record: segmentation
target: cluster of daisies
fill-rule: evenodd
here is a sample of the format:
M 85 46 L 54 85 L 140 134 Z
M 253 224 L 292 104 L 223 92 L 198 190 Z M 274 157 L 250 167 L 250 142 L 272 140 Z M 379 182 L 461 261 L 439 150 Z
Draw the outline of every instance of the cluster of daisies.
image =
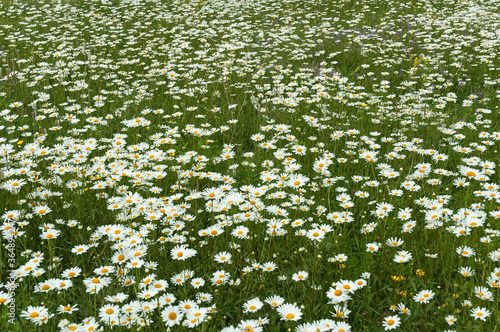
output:
M 0 193 L 5 205 L 1 215 L 2 241 L 15 241 L 18 259 L 12 272 L 16 281 L 0 280 L 0 309 L 15 301 L 19 322 L 65 332 L 150 327 L 166 330 L 203 328 L 221 331 L 261 331 L 285 326 L 298 332 L 317 331 L 346 332 L 374 327 L 419 329 L 421 321 L 447 328 L 499 321 L 497 299 L 500 280 L 498 146 L 500 141 L 496 57 L 499 45 L 498 15 L 491 4 L 452 3 L 454 11 L 438 10 L 427 0 L 410 7 L 394 1 L 367 1 L 350 9 L 343 1 L 258 1 L 130 1 L 91 1 L 85 4 L 22 3 L 0 4 L 0 16 L 15 23 L 1 25 L 0 34 L 6 43 L 0 52 Z M 484 69 L 486 74 L 479 78 L 475 71 Z

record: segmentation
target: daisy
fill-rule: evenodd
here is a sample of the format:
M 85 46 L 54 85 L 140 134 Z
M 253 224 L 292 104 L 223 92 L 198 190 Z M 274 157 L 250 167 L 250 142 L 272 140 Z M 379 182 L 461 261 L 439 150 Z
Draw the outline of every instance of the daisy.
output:
M 55 315 L 54 314 L 50 314 L 46 308 L 42 306 L 29 306 L 26 308 L 28 309 L 21 312 L 21 317 L 25 318 L 38 325 L 46 324 L 50 318 L 51 318 Z
M 198 308 L 198 304 L 194 301 L 190 300 L 183 300 L 182 302 L 181 300 L 178 306 L 184 313 L 188 313 L 186 312 L 192 309 L 197 308 Z
M 348 323 L 341 321 L 339 322 L 335 322 L 332 327 L 331 331 L 334 332 L 349 332 L 351 331 L 351 327 Z
M 389 330 L 395 329 L 399 327 L 401 323 L 401 321 L 399 317 L 394 315 L 395 316 L 389 316 L 385 317 L 382 324 L 384 328 L 386 331 Z
M 306 332 L 317 331 L 321 331 L 320 326 L 316 323 L 312 322 L 314 323 L 306 323 L 296 326 L 295 331 L 296 332 Z
M 10 293 L 6 292 L 0 291 L 0 304 L 3 304 L 6 305 L 13 301 L 13 297 Z
M 401 250 L 403 251 L 398 251 L 393 260 L 394 262 L 399 263 L 404 263 L 410 261 L 412 258 L 412 254 L 407 251 Z
M 433 291 L 429 290 L 425 290 L 421 291 L 412 297 L 413 298 L 415 302 L 424 303 L 429 303 L 429 301 L 433 298 L 435 294 Z
M 463 276 L 466 277 L 470 277 L 474 275 L 475 273 L 472 269 L 471 267 L 459 267 L 461 268 L 457 271 Z
M 72 281 L 68 279 L 69 280 L 59 279 L 58 280 L 58 286 L 60 290 L 63 290 L 71 288 L 73 285 Z
M 309 180 L 309 178 L 299 174 L 295 175 L 292 175 L 288 177 L 287 182 L 288 187 L 297 188 L 304 186 Z
M 386 244 L 389 246 L 393 247 L 397 247 L 403 244 L 404 242 L 404 241 L 398 238 L 394 237 L 386 240 Z
M 64 270 L 61 275 L 61 276 L 65 278 L 72 278 L 77 277 L 81 274 L 82 270 L 82 269 L 78 267 L 75 267 Z
M 466 178 L 471 178 L 477 180 L 487 179 L 483 171 L 480 171 L 476 169 L 466 166 L 461 165 L 460 167 L 459 165 L 459 171 L 461 175 L 468 177 Z
M 372 253 L 376 252 L 380 249 L 381 245 L 381 243 L 375 242 L 371 243 L 366 244 L 367 249 L 365 250 L 368 252 L 372 252 Z
M 118 251 L 111 257 L 111 262 L 115 264 L 124 263 L 131 257 L 132 257 L 132 253 L 130 249 L 122 249 Z
M 83 280 L 83 282 L 87 288 L 87 292 L 93 293 L 97 293 L 107 286 L 111 283 L 111 278 L 107 277 L 96 277 L 92 278 L 87 278 Z
M 456 321 L 457 320 L 455 316 L 451 315 L 449 315 L 445 317 L 445 320 L 450 326 L 454 324 Z
M 136 294 L 139 299 L 148 300 L 153 298 L 157 295 L 159 291 L 154 288 L 148 287 L 148 288 Z
M 172 294 L 170 293 L 168 293 L 161 296 L 160 296 L 159 300 L 164 303 L 170 305 L 171 305 L 176 302 L 176 297 Z
M 184 279 L 187 280 L 193 277 L 194 275 L 194 271 L 190 270 L 184 270 L 179 274 L 183 275 Z
M 184 321 L 189 328 L 192 328 L 197 326 L 203 322 L 209 311 L 209 310 L 210 309 L 206 308 L 197 307 L 190 310 L 188 310 L 185 314 L 186 318 Z
M 486 300 L 493 301 L 493 293 L 486 288 L 487 287 L 478 286 L 474 288 L 475 295 L 482 300 Z
M 37 206 L 39 207 L 35 207 L 34 210 L 35 214 L 42 216 L 47 214 L 51 212 L 52 211 L 49 207 L 45 206 Z
M 214 225 L 204 230 L 200 230 L 199 233 L 200 236 L 204 236 L 208 235 L 213 236 L 217 236 L 221 235 L 224 231 L 222 227 L 219 225 Z
M 185 279 L 182 273 L 178 273 L 171 277 L 170 281 L 175 285 L 180 285 L 184 284 L 186 280 Z
M 168 327 L 171 327 L 179 324 L 182 319 L 184 315 L 184 312 L 180 310 L 178 306 L 175 306 L 169 305 L 163 309 L 161 313 L 161 316 L 163 320 Z
M 282 320 L 287 321 L 295 321 L 299 320 L 302 316 L 302 312 L 301 312 L 300 308 L 295 305 L 291 304 L 281 304 L 277 309 L 277 311 L 280 315 Z
M 260 309 L 261 309 L 264 304 L 258 297 L 257 297 L 250 300 L 243 304 L 244 312 L 246 313 L 250 312 L 254 312 Z
M 499 278 L 494 275 L 491 275 L 487 278 L 487 282 L 490 287 L 495 288 L 499 288 Z
M 342 280 L 340 281 L 335 283 L 336 288 L 340 288 L 344 290 L 348 293 L 354 293 L 358 288 L 356 283 L 349 280 Z
M 124 293 L 118 293 L 115 295 L 109 295 L 105 297 L 105 301 L 117 303 L 120 303 L 128 299 L 129 295 L 128 295 Z
M 227 283 L 230 277 L 230 275 L 229 273 L 224 271 L 225 270 L 219 270 L 212 274 L 212 276 L 211 281 L 213 285 L 221 285 Z
M 474 249 L 467 246 L 460 246 L 462 247 L 458 247 L 456 250 L 457 253 L 465 257 L 470 257 L 475 255 L 475 253 Z
M 349 293 L 350 292 L 342 287 L 335 287 L 337 288 L 330 287 L 330 288 L 326 295 L 330 299 L 329 303 L 334 304 L 338 304 L 342 302 L 346 302 L 352 298 L 348 295 Z
M 334 312 L 331 312 L 331 314 L 338 318 L 348 318 L 349 313 L 351 312 L 346 306 L 342 306 L 337 304 L 338 305 L 334 305 Z
M 356 284 L 356 285 L 358 289 L 365 287 L 367 284 L 367 282 L 365 278 L 360 278 L 353 282 Z
M 206 302 L 211 302 L 212 300 L 212 295 L 209 293 L 198 293 L 196 296 L 199 301 Z
M 214 256 L 214 260 L 219 263 L 222 263 L 231 264 L 232 260 L 231 262 L 232 255 L 228 252 L 224 251 L 219 253 Z
M 326 233 L 318 229 L 310 229 L 306 234 L 307 238 L 308 238 L 311 240 L 318 241 L 320 241 L 324 238 L 325 234 Z
M 59 284 L 57 280 L 52 278 L 53 279 L 49 279 L 44 282 L 40 283 L 36 285 L 34 291 L 37 292 L 41 292 L 46 293 L 52 290 L 60 289 L 59 288 Z
M 292 276 L 292 279 L 295 281 L 302 281 L 306 280 L 308 276 L 308 272 L 304 271 L 300 271 L 296 273 L 295 272 Z
M 86 331 L 90 332 L 99 330 L 100 326 L 100 324 L 92 317 L 84 319 L 82 326 L 83 325 L 82 331 Z
M 120 314 L 120 307 L 117 305 L 108 304 L 110 305 L 105 305 L 100 308 L 99 311 L 99 316 L 103 322 L 117 321 Z
M 190 283 L 192 286 L 192 287 L 196 289 L 201 287 L 205 284 L 205 280 L 202 278 L 193 278 Z
M 10 211 L 6 211 L 2 216 L 2 218 L 4 221 L 9 220 L 18 220 L 21 213 L 19 210 L 8 210 Z
M 142 267 L 145 263 L 145 261 L 140 258 L 133 258 L 126 264 L 126 268 L 133 269 L 131 268 L 136 268 L 138 269 Z
M 102 266 L 104 267 L 100 267 L 93 270 L 94 273 L 100 275 L 106 275 L 115 272 L 115 268 L 112 266 Z
M 399 303 L 397 306 L 397 310 L 401 313 L 403 314 L 410 315 L 411 312 L 410 309 L 406 308 L 406 307 L 403 303 Z
M 262 271 L 268 272 L 275 271 L 273 270 L 277 269 L 277 265 L 273 262 L 265 262 L 267 263 L 263 263 L 260 268 L 262 269 Z
M 178 245 L 172 249 L 171 250 L 171 256 L 173 260 L 185 260 L 196 255 L 197 251 L 193 249 L 191 249 L 186 245 Z
M 58 306 L 57 311 L 60 313 L 70 313 L 70 314 L 74 312 L 79 310 L 78 305 L 76 304 L 72 306 L 68 304 L 68 305 L 65 306 L 61 305 Z
M 487 317 L 491 315 L 491 312 L 486 308 L 478 307 L 480 308 L 475 308 L 471 310 L 471 316 L 474 317 L 475 320 L 479 319 L 483 321 L 486 321 Z
M 40 238 L 43 240 L 45 239 L 50 240 L 55 239 L 60 235 L 61 231 L 54 229 L 50 229 L 45 231 L 40 234 Z
M 238 325 L 236 331 L 241 332 L 241 331 L 250 332 L 248 331 L 262 332 L 263 330 L 260 324 L 257 320 L 242 320 Z
M 272 308 L 276 308 L 283 304 L 285 300 L 281 297 L 276 295 L 268 297 L 265 299 L 265 303 L 269 304 Z

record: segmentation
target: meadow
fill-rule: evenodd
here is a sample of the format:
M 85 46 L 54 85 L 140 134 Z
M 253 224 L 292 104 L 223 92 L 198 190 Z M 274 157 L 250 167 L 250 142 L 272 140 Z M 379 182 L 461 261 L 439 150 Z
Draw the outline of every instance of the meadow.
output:
M 0 198 L 2 237 L 0 269 L 0 331 L 8 331 L 294 331 L 299 332 L 412 331 L 500 331 L 500 190 L 499 171 L 500 113 L 500 1 L 278 0 L 101 0 L 2 0 L 0 7 Z

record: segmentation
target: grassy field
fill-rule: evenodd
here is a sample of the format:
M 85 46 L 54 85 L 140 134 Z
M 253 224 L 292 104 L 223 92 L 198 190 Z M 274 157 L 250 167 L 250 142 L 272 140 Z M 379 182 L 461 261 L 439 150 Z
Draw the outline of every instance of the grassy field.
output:
M 500 331 L 500 182 L 498 177 L 500 129 L 500 1 L 203 0 L 191 1 L 2 0 L 0 7 L 0 195 L 2 238 L 0 270 L 0 331 L 8 331 L 264 331 Z

